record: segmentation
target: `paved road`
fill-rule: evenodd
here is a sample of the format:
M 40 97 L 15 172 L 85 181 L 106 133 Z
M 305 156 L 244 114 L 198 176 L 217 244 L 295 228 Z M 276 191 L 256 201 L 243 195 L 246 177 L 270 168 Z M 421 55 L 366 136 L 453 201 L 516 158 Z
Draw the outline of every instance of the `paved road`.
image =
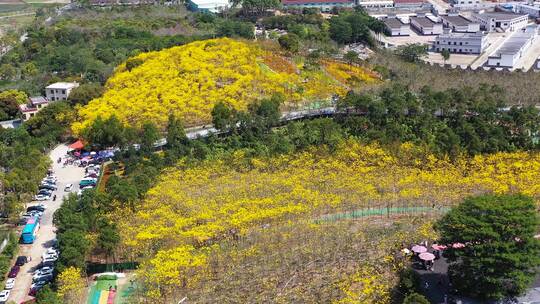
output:
M 31 257 L 31 261 L 23 266 L 19 274 L 16 279 L 15 286 L 11 293 L 9 300 L 19 303 L 32 298 L 28 294 L 32 280 L 33 271 L 41 261 L 41 257 L 47 248 L 51 246 L 52 241 L 56 236 L 54 227 L 52 221 L 54 211 L 59 208 L 62 202 L 62 197 L 68 194 L 63 191 L 65 185 L 69 183 L 75 184 L 73 192 L 77 191 L 78 183 L 84 175 L 84 169 L 79 167 L 69 166 L 63 168 L 55 162 L 58 158 L 65 155 L 68 149 L 67 145 L 60 145 L 50 152 L 49 156 L 53 162 L 53 170 L 58 179 L 58 190 L 54 193 L 58 196 L 56 201 L 45 201 L 47 208 L 41 220 L 41 227 L 38 234 L 38 237 L 34 244 L 28 245 L 20 245 L 20 255 L 25 255 Z

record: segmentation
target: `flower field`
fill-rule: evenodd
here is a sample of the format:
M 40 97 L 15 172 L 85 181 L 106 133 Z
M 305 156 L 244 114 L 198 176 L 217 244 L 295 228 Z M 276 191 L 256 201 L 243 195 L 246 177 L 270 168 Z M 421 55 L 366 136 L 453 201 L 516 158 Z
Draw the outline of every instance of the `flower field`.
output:
M 245 109 L 250 102 L 277 93 L 284 94 L 287 106 L 302 105 L 313 100 L 319 101 L 330 97 L 334 94 L 344 94 L 349 85 L 346 75 L 349 71 L 341 69 L 340 77 L 331 78 L 321 69 L 315 72 L 298 70 L 292 62 L 278 54 L 266 51 L 256 44 L 223 38 L 196 42 L 156 52 L 143 53 L 120 65 L 106 84 L 106 91 L 102 97 L 93 100 L 87 105 L 78 109 L 79 120 L 71 127 L 77 135 L 98 116 L 105 118 L 115 114 L 123 123 L 138 127 L 148 121 L 156 123 L 160 127 L 165 127 L 169 113 L 173 113 L 182 119 L 186 126 L 202 125 L 211 121 L 211 108 L 219 101 L 223 101 L 240 110 Z M 328 65 L 332 68 L 337 63 Z M 356 71 L 350 70 L 355 75 Z
M 219 267 L 227 267 L 229 258 L 214 262 L 214 256 L 238 254 L 235 241 L 248 237 L 263 227 L 271 227 L 278 230 L 285 225 L 301 230 L 315 219 L 327 214 L 358 209 L 415 206 L 439 207 L 452 205 L 469 195 L 488 192 L 502 193 L 521 192 L 540 200 L 540 154 L 522 152 L 481 155 L 470 158 L 464 156 L 455 160 L 437 157 L 411 144 L 404 144 L 392 153 L 376 145 L 364 145 L 349 139 L 332 154 L 322 147 L 297 154 L 265 159 L 251 159 L 238 152 L 228 159 L 208 161 L 195 166 L 180 162 L 176 168 L 167 170 L 154 188 L 150 190 L 140 209 L 122 229 L 124 246 L 141 259 L 140 277 L 149 288 L 149 296 L 159 298 L 183 288 L 188 293 L 193 291 L 198 282 L 215 273 Z M 347 288 L 358 284 L 351 269 L 348 286 L 340 285 L 332 300 L 346 300 Z M 276 231 L 276 242 L 291 237 L 290 232 Z M 278 282 L 260 282 L 262 289 L 266 283 L 272 285 Z M 259 253 L 268 257 L 268 248 Z M 266 242 L 252 244 L 256 254 L 256 247 Z M 294 298 L 287 298 L 287 302 L 294 302 Z M 298 250 L 316 250 L 310 247 Z M 344 278 L 333 277 L 336 282 Z M 227 249 L 227 243 L 234 247 Z

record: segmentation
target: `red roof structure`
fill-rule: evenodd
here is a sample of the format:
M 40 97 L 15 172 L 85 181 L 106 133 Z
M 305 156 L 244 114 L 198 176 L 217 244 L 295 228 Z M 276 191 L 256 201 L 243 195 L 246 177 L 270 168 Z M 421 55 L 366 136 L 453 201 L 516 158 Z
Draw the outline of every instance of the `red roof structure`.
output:
M 351 3 L 354 1 L 350 0 L 282 0 L 282 4 L 285 5 L 298 5 L 311 4 L 311 3 L 315 4 L 334 3 Z
M 79 150 L 81 150 L 84 146 L 84 145 L 81 140 L 77 140 L 77 141 L 73 143 L 70 145 L 69 146 L 70 149 Z
M 420 4 L 426 2 L 423 0 L 394 0 L 394 3 L 397 4 Z

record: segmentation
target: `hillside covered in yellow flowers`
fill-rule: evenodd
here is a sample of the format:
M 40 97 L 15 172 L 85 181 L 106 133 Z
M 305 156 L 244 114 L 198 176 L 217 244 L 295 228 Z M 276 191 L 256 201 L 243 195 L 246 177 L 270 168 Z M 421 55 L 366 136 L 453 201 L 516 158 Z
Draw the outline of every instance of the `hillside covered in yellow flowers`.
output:
M 519 152 L 459 157 L 453 160 L 437 156 L 406 142 L 393 153 L 375 144 L 364 145 L 352 139 L 342 143 L 334 153 L 323 147 L 313 148 L 301 153 L 267 158 L 249 158 L 240 151 L 226 159 L 205 161 L 198 165 L 180 163 L 164 172 L 156 186 L 151 189 L 138 211 L 128 216 L 123 212 L 118 218 L 132 218 L 121 227 L 125 248 L 135 256 L 141 256 L 140 278 L 149 289 L 148 296 L 157 299 L 179 294 L 188 295 L 196 294 L 195 298 L 220 299 L 224 293 L 257 302 L 279 298 L 285 304 L 314 294 L 303 289 L 324 290 L 325 299 L 332 301 L 346 300 L 348 295 L 375 288 L 373 295 L 379 297 L 389 293 L 391 282 L 383 278 L 389 271 L 369 268 L 383 263 L 369 264 L 368 249 L 350 248 L 361 242 L 374 242 L 369 236 L 394 239 L 399 235 L 378 235 L 350 224 L 321 224 L 318 220 L 330 214 L 372 208 L 405 207 L 425 207 L 436 213 L 443 207 L 455 205 L 466 196 L 483 193 L 524 193 L 538 200 L 540 196 L 540 153 Z M 310 269 L 308 261 L 317 261 L 319 254 L 328 260 L 340 245 L 342 258 L 351 260 L 356 266 L 345 265 L 337 266 L 328 261 L 320 265 L 344 267 L 338 271 L 317 271 L 315 276 L 309 276 L 310 271 L 298 273 L 300 277 L 288 289 L 298 289 L 292 294 L 282 294 L 279 287 L 285 285 L 292 274 L 285 269 L 288 263 L 302 269 Z M 352 269 L 372 273 L 379 285 L 370 287 L 354 282 L 355 278 L 365 280 L 370 276 L 355 274 Z M 406 228 L 403 224 L 394 233 L 417 235 L 413 231 L 419 226 Z M 256 297 L 244 286 L 254 286 L 261 297 Z M 364 303 L 389 303 L 387 298 L 380 300 L 369 299 Z M 281 265 L 274 270 L 261 265 Z M 292 239 L 293 247 L 282 245 Z M 377 239 L 380 248 L 384 249 L 382 241 Z M 226 270 L 233 279 L 221 272 Z M 338 244 L 338 234 L 343 242 Z M 374 221 L 371 229 L 377 229 Z
M 138 127 L 145 122 L 154 122 L 160 127 L 165 126 L 169 114 L 173 113 L 188 126 L 198 125 L 211 122 L 210 111 L 217 102 L 224 102 L 239 110 L 245 109 L 249 103 L 274 94 L 281 94 L 285 96 L 286 106 L 295 107 L 308 103 L 326 100 L 334 94 L 342 95 L 353 85 L 360 83 L 371 83 L 377 81 L 377 75 L 363 68 L 350 66 L 339 62 L 326 62 L 317 68 L 304 68 L 303 64 L 266 50 L 254 43 L 222 38 L 195 42 L 186 45 L 155 52 L 144 53 L 130 59 L 118 67 L 112 77 L 107 81 L 105 94 L 78 110 L 79 120 L 73 126 L 74 133 L 79 133 L 97 117 L 107 118 L 114 115 L 127 125 Z

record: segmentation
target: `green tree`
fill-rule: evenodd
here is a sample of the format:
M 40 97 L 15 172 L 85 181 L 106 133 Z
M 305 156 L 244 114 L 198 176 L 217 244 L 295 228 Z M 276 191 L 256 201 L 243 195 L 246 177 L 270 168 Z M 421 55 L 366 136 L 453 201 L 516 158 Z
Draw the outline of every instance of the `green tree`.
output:
M 96 118 L 90 126 L 83 130 L 82 134 L 83 136 L 91 146 L 102 148 L 117 146 L 123 146 L 125 141 L 124 132 L 124 128 L 121 122 L 114 115 L 109 118 L 104 120 L 100 117 Z
M 332 17 L 330 20 L 330 29 L 329 27 L 330 36 L 333 40 L 341 44 L 343 44 L 351 42 L 352 36 L 352 29 L 351 24 L 347 22 L 344 18 L 337 16 L 339 17 Z
M 443 49 L 441 52 L 441 56 L 443 57 L 444 61 L 445 64 L 446 62 L 450 57 L 450 53 L 448 49 Z
M 126 61 L 126 69 L 131 72 L 133 69 L 143 64 L 143 60 L 139 58 L 131 58 Z
M 12 65 L 7 63 L 3 63 L 5 64 L 0 65 L 0 79 L 5 80 L 13 80 L 17 74 L 17 69 Z
M 349 51 L 345 54 L 343 59 L 346 60 L 351 66 L 354 63 L 358 62 L 359 58 L 357 53 L 356 52 L 351 50 L 352 51 Z
M 407 45 L 399 47 L 397 50 L 397 54 L 403 59 L 406 61 L 411 62 L 419 62 L 423 56 L 427 55 L 427 50 L 426 46 L 419 44 L 407 44 Z
M 404 298 L 403 304 L 430 304 L 430 303 L 426 298 L 426 297 L 420 294 L 416 293 L 411 293 Z
M 286 50 L 292 53 L 296 53 L 299 51 L 300 45 L 300 41 L 299 37 L 295 34 L 290 33 L 281 36 L 277 39 L 281 47 Z
M 140 136 L 141 143 L 140 141 L 140 143 L 142 152 L 147 154 L 153 152 L 154 150 L 154 146 L 155 142 L 159 139 L 160 134 L 158 129 L 154 123 L 150 122 L 147 122 L 142 125 Z
M 185 151 L 181 151 L 183 147 L 184 147 L 188 144 L 188 140 L 181 120 L 176 118 L 173 113 L 169 115 L 167 130 L 167 137 L 166 135 L 167 142 L 167 147 L 171 150 L 178 152 L 187 152 Z
M 40 289 L 36 296 L 36 303 L 39 304 L 62 304 L 63 302 L 61 298 L 51 289 L 50 285 L 47 285 Z
M 540 262 L 540 241 L 533 237 L 539 230 L 540 220 L 533 199 L 520 195 L 486 195 L 467 199 L 444 216 L 435 227 L 441 234 L 441 242 L 447 244 L 462 243 L 467 245 L 463 248 L 457 249 L 449 248 L 447 252 L 450 264 L 449 269 L 449 274 L 451 281 L 456 288 L 464 294 L 483 299 L 500 299 L 517 296 L 524 292 L 533 281 Z
M 69 96 L 68 101 L 73 105 L 79 104 L 81 105 L 85 105 L 91 100 L 101 96 L 103 94 L 104 90 L 103 86 L 98 83 L 87 83 L 81 85 L 77 88 L 73 89 Z
M 212 117 L 212 122 L 215 128 L 219 130 L 226 130 L 231 127 L 234 122 L 235 111 L 230 105 L 223 102 L 219 101 L 214 106 L 211 113 Z

